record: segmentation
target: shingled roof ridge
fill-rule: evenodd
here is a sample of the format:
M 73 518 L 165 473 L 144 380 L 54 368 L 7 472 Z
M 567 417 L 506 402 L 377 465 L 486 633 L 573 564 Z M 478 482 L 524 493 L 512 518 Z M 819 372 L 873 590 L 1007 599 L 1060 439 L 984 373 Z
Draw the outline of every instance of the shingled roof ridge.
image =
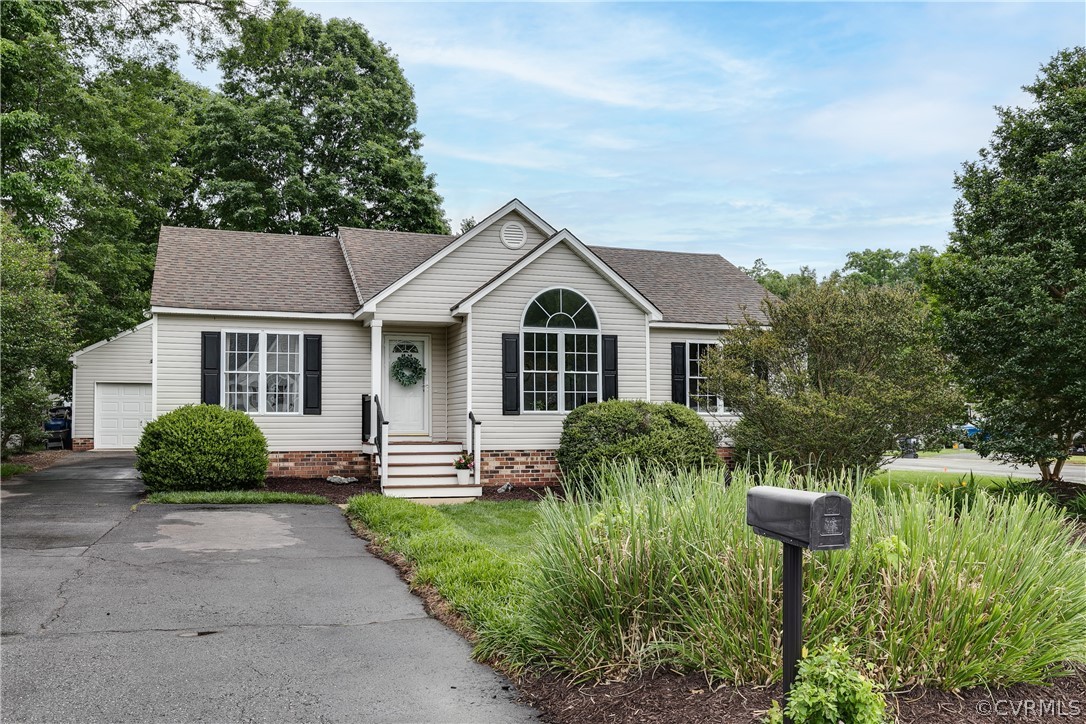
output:
M 397 235 L 424 236 L 437 238 L 454 239 L 460 236 L 456 234 L 439 234 L 424 232 L 416 232 L 392 230 L 365 228 L 367 227 L 340 226 L 337 230 L 359 231 L 371 233 L 375 233 Z
M 602 249 L 622 251 L 630 251 L 657 254 L 668 254 L 694 256 L 704 256 L 717 257 L 726 260 L 721 254 L 713 252 L 698 252 L 656 249 L 602 245 L 588 245 L 590 249 Z

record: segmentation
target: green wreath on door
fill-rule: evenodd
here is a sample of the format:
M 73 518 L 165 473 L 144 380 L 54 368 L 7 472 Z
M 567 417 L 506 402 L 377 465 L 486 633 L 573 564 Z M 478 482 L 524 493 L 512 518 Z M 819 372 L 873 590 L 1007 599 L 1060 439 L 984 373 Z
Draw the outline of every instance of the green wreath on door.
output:
M 391 377 L 404 387 L 409 387 L 413 386 L 424 379 L 426 373 L 426 369 L 418 358 L 409 354 L 403 354 L 392 363 L 390 370 Z

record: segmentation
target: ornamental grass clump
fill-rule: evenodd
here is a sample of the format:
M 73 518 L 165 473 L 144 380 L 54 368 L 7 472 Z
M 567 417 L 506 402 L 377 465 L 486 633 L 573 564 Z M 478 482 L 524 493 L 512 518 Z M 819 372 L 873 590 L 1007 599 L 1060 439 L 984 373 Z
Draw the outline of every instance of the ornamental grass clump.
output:
M 805 565 L 805 637 L 810 649 L 826 648 L 838 636 L 853 659 L 869 667 L 871 679 L 892 689 L 921 684 L 950 688 L 1044 682 L 1059 672 L 1062 662 L 1086 662 L 1086 549 L 1057 509 L 1043 499 L 999 499 L 980 492 L 960 501 L 918 490 L 878 494 L 845 475 L 820 481 L 765 470 L 757 483 L 838 490 L 853 500 L 852 547 L 846 551 L 807 553 Z M 661 667 L 705 672 L 718 681 L 755 684 L 773 682 L 780 674 L 781 545 L 753 534 L 745 523 L 745 491 L 757 481 L 741 469 L 726 486 L 723 471 L 641 472 L 633 466 L 609 469 L 589 496 L 572 492 L 564 502 L 551 497 L 541 503 L 536 550 L 527 563 L 526 597 L 520 609 L 521 623 L 501 630 L 518 638 L 517 643 L 495 642 L 492 648 L 529 653 L 520 665 L 546 667 L 585 679 L 622 676 Z

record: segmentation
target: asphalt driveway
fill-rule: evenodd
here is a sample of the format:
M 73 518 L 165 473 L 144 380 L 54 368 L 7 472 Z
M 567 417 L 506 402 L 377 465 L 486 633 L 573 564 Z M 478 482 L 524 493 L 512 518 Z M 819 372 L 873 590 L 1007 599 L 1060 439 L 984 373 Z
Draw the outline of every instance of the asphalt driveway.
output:
M 471 661 L 469 644 L 431 618 L 390 567 L 370 555 L 334 506 L 140 506 L 132 511 L 142 489 L 128 455 L 74 454 L 50 469 L 4 481 L 2 488 L 2 640 L 2 717 L 4 722 L 534 722 L 535 711 L 517 704 L 511 684 L 491 669 Z

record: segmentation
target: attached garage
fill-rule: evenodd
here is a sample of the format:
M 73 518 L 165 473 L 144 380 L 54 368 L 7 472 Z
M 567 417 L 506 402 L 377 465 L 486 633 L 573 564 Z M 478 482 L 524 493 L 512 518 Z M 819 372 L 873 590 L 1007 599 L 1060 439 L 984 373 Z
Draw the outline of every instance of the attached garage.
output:
M 70 360 L 74 363 L 73 382 L 73 448 L 77 450 L 102 449 L 131 449 L 138 442 L 144 424 L 154 417 L 152 378 L 152 352 L 153 322 L 149 321 L 112 338 L 87 347 L 73 354 Z
M 150 384 L 97 382 L 95 392 L 95 447 L 99 449 L 131 449 L 138 443 L 144 424 L 152 419 L 152 400 Z

